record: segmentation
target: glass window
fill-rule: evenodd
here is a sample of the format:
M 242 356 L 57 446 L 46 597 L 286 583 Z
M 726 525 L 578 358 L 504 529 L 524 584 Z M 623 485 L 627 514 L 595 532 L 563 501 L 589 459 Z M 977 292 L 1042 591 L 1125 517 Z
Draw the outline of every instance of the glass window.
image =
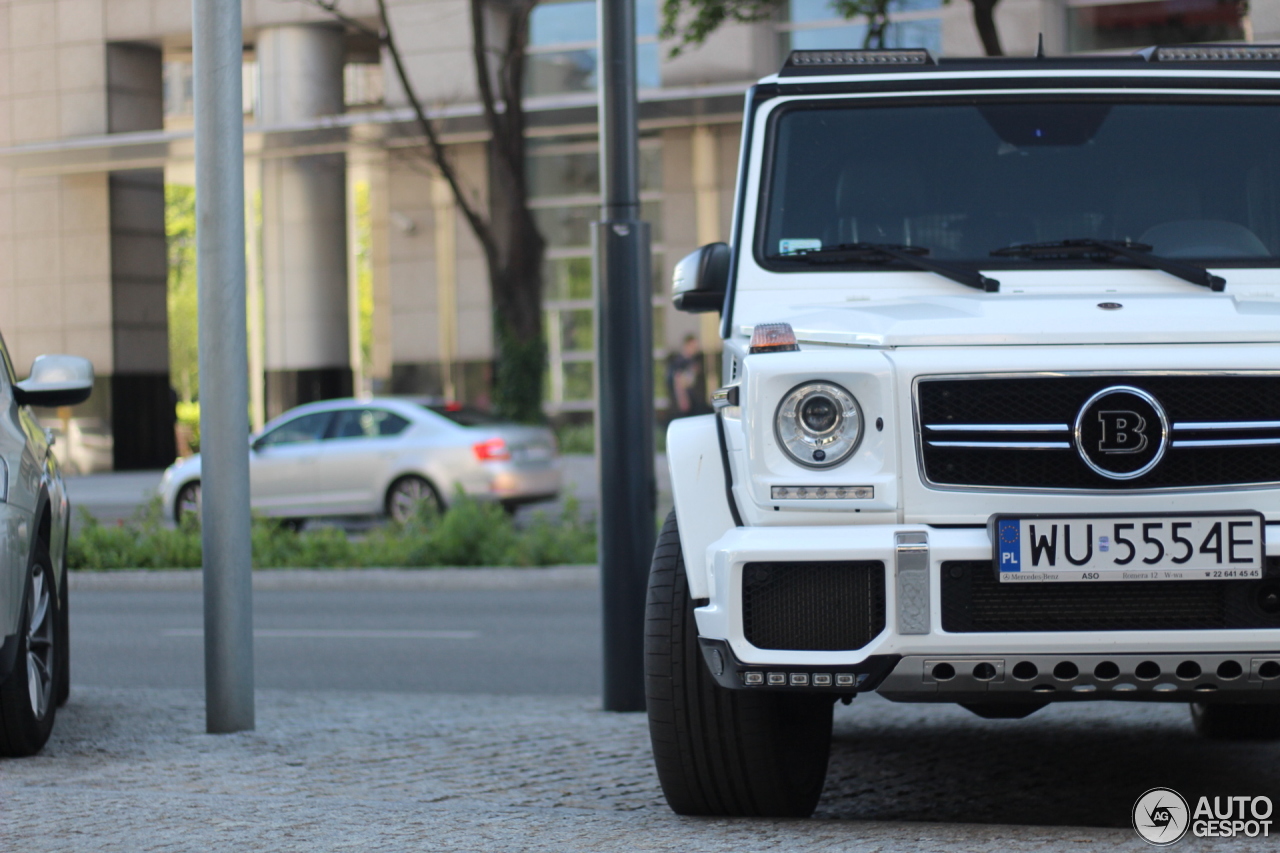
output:
M 576 151 L 564 153 L 535 154 L 528 159 L 528 173 L 529 193 L 531 197 L 594 195 L 600 193 L 599 176 L 600 153 L 595 149 L 587 151 Z
M 568 2 L 544 2 L 535 7 L 530 17 L 530 40 L 525 77 L 526 94 L 530 96 L 592 91 L 597 88 L 597 4 L 592 0 L 568 0 Z M 640 88 L 660 87 L 657 0 L 638 0 L 636 7 L 637 47 L 637 83 Z
M 572 148 L 584 150 L 539 151 L 534 147 L 528 158 L 527 166 L 529 193 L 532 198 L 575 196 L 594 196 L 600 193 L 599 173 L 600 153 L 593 140 L 589 147 L 576 145 Z M 645 144 L 639 149 L 639 178 L 641 191 L 657 191 L 662 189 L 662 149 L 659 145 Z
M 582 401 L 591 400 L 593 395 L 593 364 L 589 361 L 576 361 L 563 363 L 564 385 L 564 400 L 569 401 Z
M 1280 253 L 1280 151 L 1273 142 L 1280 133 L 1280 104 L 1175 101 L 1134 103 L 1117 96 L 1109 102 L 1076 103 L 1060 101 L 881 107 L 784 108 L 774 122 L 775 155 L 761 244 L 764 256 L 778 256 L 787 240 L 802 240 L 808 249 L 860 241 L 927 247 L 935 256 L 980 261 L 986 268 L 1007 262 L 989 253 L 1012 244 L 1088 237 L 1135 241 L 1153 246 L 1156 253 L 1189 258 L 1267 261 Z M 813 268 L 784 260 L 786 269 Z
M 792 50 L 825 50 L 861 48 L 865 42 L 867 28 L 863 23 L 844 26 L 796 29 L 789 32 L 789 44 L 784 46 Z M 885 48 L 926 48 L 936 55 L 941 54 L 942 40 L 941 20 L 935 17 L 923 20 L 892 21 L 885 30 Z
M 1244 21 L 1247 11 L 1246 3 L 1241 0 L 1157 0 L 1153 2 L 1142 2 L 1079 6 L 1068 9 L 1068 41 L 1070 51 L 1109 50 L 1152 45 L 1239 40 L 1245 39 Z
M 597 205 L 585 205 L 583 206 L 543 208 L 533 210 L 534 219 L 549 247 L 590 246 L 590 223 L 599 219 L 601 208 Z
M 334 414 L 331 410 L 302 416 L 286 422 L 266 433 L 257 442 L 257 446 L 272 446 L 321 441 Z
M 465 427 L 495 425 L 505 423 L 503 420 L 487 412 L 469 407 L 459 403 L 452 402 L 443 404 L 423 404 L 424 408 L 457 424 Z
M 525 75 L 526 95 L 532 96 L 562 93 L 594 91 L 597 87 L 596 70 L 597 60 L 595 48 L 542 53 L 530 53 L 527 58 Z
M 537 6 L 531 14 L 529 44 L 534 47 L 579 42 L 595 43 L 597 36 L 597 3 L 593 0 L 573 0 L 573 2 L 562 2 L 544 3 Z
M 592 351 L 594 344 L 594 328 L 593 311 L 589 309 L 563 310 L 560 315 L 561 333 L 561 346 L 564 351 Z
M 866 43 L 868 29 L 864 18 L 846 19 L 833 5 L 831 0 L 790 0 L 786 7 L 787 21 L 779 25 L 783 53 L 796 49 L 816 49 L 820 50 L 862 48 Z M 944 0 L 892 0 L 888 8 L 890 21 L 884 33 L 884 47 L 890 48 L 925 47 L 938 56 L 942 51 L 941 21 L 938 16 Z
M 397 435 L 407 427 L 409 422 L 404 418 L 391 412 L 379 409 L 351 409 L 338 412 L 328 435 L 330 439 L 387 437 Z
M 544 265 L 544 274 L 545 298 L 550 300 L 592 299 L 592 262 L 590 257 L 567 257 L 547 260 Z
M 532 210 L 540 232 L 550 247 L 585 247 L 591 244 L 590 229 L 591 223 L 599 220 L 601 207 L 597 204 L 557 207 L 543 207 Z M 650 223 L 651 239 L 655 244 L 662 240 L 661 202 L 642 202 L 641 209 L 641 218 Z

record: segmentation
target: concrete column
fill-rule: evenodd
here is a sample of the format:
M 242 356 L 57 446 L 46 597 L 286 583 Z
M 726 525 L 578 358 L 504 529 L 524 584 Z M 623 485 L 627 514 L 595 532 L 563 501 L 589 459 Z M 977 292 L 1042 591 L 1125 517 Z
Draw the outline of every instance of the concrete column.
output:
M 266 415 L 272 417 L 298 404 L 351 394 L 347 243 L 346 159 L 342 153 L 263 159 L 262 197 L 265 310 L 265 377 Z M 344 35 L 340 28 L 326 25 L 288 25 L 261 30 L 256 46 L 260 73 L 260 126 L 285 125 L 343 112 Z
M 167 314 L 167 259 L 163 170 L 150 169 L 112 173 L 109 178 L 109 195 L 113 372 L 111 378 L 111 416 L 113 439 L 113 467 L 117 470 L 160 468 L 170 464 L 176 455 L 174 398 L 170 389 Z M 162 67 L 160 49 L 144 45 L 112 44 L 106 49 L 108 131 L 123 132 L 160 129 L 163 125 Z
M 454 367 L 457 357 L 457 295 L 456 220 L 455 201 L 450 188 L 441 175 L 432 178 L 432 198 L 436 259 L 438 342 L 443 395 L 450 400 L 458 399 L 454 376 Z
M 721 227 L 720 184 L 719 175 L 720 171 L 717 132 L 709 126 L 699 125 L 694 128 L 692 138 L 692 181 L 695 197 L 695 217 L 698 246 L 725 240 Z M 709 384 L 715 381 L 722 344 L 719 328 L 720 318 L 718 313 L 699 314 L 700 341 Z

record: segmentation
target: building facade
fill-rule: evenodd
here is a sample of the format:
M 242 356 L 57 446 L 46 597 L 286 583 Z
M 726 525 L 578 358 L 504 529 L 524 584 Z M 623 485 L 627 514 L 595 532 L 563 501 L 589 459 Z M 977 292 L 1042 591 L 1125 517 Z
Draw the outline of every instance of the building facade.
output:
M 304 1 L 244 0 L 251 416 L 256 424 L 300 402 L 353 393 L 429 394 L 486 403 L 493 351 L 491 310 L 483 254 L 443 180 L 427 161 L 403 92 L 375 40 Z M 20 372 L 38 353 L 67 352 L 92 360 L 99 386 L 88 404 L 46 415 L 64 437 L 57 447 L 73 471 L 161 467 L 173 459 L 175 385 L 171 374 L 165 189 L 193 184 L 190 0 L 0 0 L 0 326 Z M 704 44 L 673 57 L 658 37 L 658 0 L 637 0 L 643 214 L 653 225 L 656 407 L 666 407 L 663 359 L 692 333 L 712 356 L 719 345 L 714 318 L 677 314 L 667 304 L 665 283 L 675 262 L 698 245 L 728 237 L 744 90 L 752 81 L 777 69 L 789 49 L 862 46 L 866 25 L 841 19 L 826 0 L 786 0 L 774 21 L 725 25 Z M 589 230 L 599 205 L 596 92 L 596 0 L 544 0 L 533 12 L 527 64 L 528 169 L 532 206 L 547 243 L 545 314 L 548 356 L 545 409 L 551 417 L 588 418 L 593 410 L 594 329 Z M 1138 0 L 1002 0 L 995 14 L 1006 53 L 1032 54 L 1042 33 L 1048 52 L 1123 50 L 1155 43 L 1280 39 L 1280 0 Z M 469 0 L 390 0 L 393 30 L 418 94 L 435 115 L 467 186 L 481 204 L 488 195 L 485 138 L 473 68 Z M 886 41 L 893 46 L 924 46 L 944 56 L 981 54 L 968 2 L 894 0 Z M 343 0 L 342 12 L 372 25 L 376 11 L 372 0 Z

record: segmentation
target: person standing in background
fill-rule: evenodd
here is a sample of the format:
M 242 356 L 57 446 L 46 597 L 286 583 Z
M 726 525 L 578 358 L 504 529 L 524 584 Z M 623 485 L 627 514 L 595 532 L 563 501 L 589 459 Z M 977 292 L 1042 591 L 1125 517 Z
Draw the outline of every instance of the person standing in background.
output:
M 700 349 L 697 337 L 689 333 L 684 339 L 680 350 L 669 355 L 666 374 L 670 419 L 710 413 L 711 409 L 707 389 L 703 354 Z

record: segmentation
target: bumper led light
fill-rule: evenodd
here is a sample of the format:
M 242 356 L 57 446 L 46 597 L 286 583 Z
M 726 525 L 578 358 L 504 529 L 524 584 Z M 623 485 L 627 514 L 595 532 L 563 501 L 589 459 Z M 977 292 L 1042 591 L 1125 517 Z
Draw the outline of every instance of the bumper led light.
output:
M 776 500 L 812 500 L 835 499 L 839 500 L 850 499 L 874 499 L 874 486 L 771 486 L 771 499 Z

